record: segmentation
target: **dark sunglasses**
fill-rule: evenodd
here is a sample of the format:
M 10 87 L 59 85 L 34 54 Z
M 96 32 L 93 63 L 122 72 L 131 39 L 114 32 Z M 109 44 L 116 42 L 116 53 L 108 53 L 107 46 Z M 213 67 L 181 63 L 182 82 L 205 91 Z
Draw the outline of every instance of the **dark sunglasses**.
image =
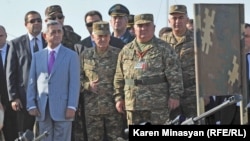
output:
M 86 23 L 87 28 L 88 27 L 92 27 L 93 23 L 101 21 L 102 20 L 98 20 L 88 23 Z
M 42 19 L 40 18 L 35 18 L 37 19 L 32 19 L 28 22 L 30 23 L 34 24 L 32 23 L 38 22 L 38 23 L 42 22 Z
M 62 19 L 64 18 L 64 15 L 59 15 L 55 16 L 52 16 L 47 19 L 52 20 L 56 20 L 56 18 L 61 20 Z
M 86 23 L 87 28 L 88 27 L 92 27 L 92 26 L 94 22 L 89 22 L 91 23 Z

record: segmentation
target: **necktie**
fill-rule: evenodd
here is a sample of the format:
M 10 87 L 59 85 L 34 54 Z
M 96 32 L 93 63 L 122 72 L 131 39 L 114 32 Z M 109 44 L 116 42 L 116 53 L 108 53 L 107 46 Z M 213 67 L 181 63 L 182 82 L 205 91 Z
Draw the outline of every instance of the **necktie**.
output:
M 48 65 L 48 73 L 50 74 L 53 67 L 53 65 L 55 61 L 55 54 L 54 56 L 55 52 L 56 51 L 51 51 L 50 53 Z
M 33 51 L 34 53 L 38 51 L 39 50 L 37 42 L 37 38 L 35 36 L 34 40 L 35 44 L 34 45 Z

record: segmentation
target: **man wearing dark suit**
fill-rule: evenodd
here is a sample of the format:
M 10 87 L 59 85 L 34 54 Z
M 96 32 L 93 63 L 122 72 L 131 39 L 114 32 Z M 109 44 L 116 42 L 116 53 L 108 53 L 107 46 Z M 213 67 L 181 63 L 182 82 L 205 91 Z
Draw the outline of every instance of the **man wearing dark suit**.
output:
M 35 119 L 33 116 L 29 115 L 26 109 L 26 95 L 28 83 L 28 79 L 31 61 L 34 53 L 36 51 L 42 50 L 46 45 L 45 41 L 41 34 L 42 26 L 42 22 L 41 15 L 36 11 L 30 11 L 26 13 L 24 20 L 26 29 L 28 33 L 10 41 L 10 46 L 7 58 L 6 74 L 7 80 L 7 88 L 12 109 L 17 112 L 17 122 L 18 132 L 24 132 L 28 129 L 32 131 L 34 125 Z
M 71 139 L 72 122 L 75 116 L 75 112 L 77 108 L 80 88 L 80 61 L 76 52 L 73 51 L 62 45 L 61 43 L 63 35 L 63 30 L 62 26 L 59 22 L 55 21 L 48 21 L 43 35 L 48 44 L 47 48 L 46 48 L 39 52 L 34 54 L 31 65 L 28 88 L 27 93 L 27 107 L 29 114 L 36 117 L 36 119 L 39 123 L 39 133 L 41 134 L 48 130 L 49 134 L 43 141 L 70 141 Z
M 91 35 L 92 33 L 92 26 L 94 22 L 102 21 L 102 16 L 100 12 L 95 10 L 94 10 L 87 12 L 85 15 L 85 23 L 86 27 L 90 34 Z M 82 40 L 77 44 L 75 45 L 75 49 L 78 54 L 79 54 L 83 51 L 83 47 L 95 47 L 96 45 L 91 37 L 91 36 L 89 36 L 87 37 Z M 125 45 L 121 39 L 111 36 L 111 38 L 109 44 L 114 47 L 121 48 Z
M 7 38 L 7 34 L 5 29 L 1 24 L 0 27 L 0 60 L 2 61 L 0 65 L 1 66 L 0 69 L 0 96 L 1 102 L 3 105 L 5 113 L 4 114 L 4 125 L 3 130 L 2 130 L 6 141 L 13 141 L 18 137 L 17 130 L 16 118 L 16 114 L 12 108 L 11 109 L 11 104 L 9 100 L 8 95 L 6 83 L 6 73 L 5 68 L 7 61 L 7 54 L 9 49 L 9 45 L 6 40 Z

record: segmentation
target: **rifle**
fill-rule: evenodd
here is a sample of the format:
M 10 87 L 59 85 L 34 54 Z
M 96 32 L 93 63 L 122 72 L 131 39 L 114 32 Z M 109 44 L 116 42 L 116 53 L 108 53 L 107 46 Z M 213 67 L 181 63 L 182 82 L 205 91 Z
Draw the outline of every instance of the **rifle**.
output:
M 242 96 L 240 95 L 235 95 L 228 98 L 228 99 L 219 105 L 211 109 L 196 117 L 194 117 L 186 119 L 186 117 L 182 115 L 178 115 L 175 119 L 168 122 L 164 125 L 192 125 L 197 124 L 197 123 L 199 120 L 204 118 L 227 106 L 231 105 L 238 102 L 242 100 Z M 138 125 L 151 125 L 151 123 L 149 122 L 143 122 Z M 129 128 L 126 128 L 124 131 L 127 136 L 128 136 L 129 132 Z M 125 139 L 119 138 L 119 141 L 126 141 Z
M 240 95 L 235 95 L 228 98 L 228 99 L 219 105 L 207 111 L 196 117 L 192 117 L 182 122 L 181 125 L 192 125 L 197 124 L 198 121 L 214 113 L 219 110 L 220 110 L 225 107 L 233 104 L 238 102 L 242 100 L 242 96 Z

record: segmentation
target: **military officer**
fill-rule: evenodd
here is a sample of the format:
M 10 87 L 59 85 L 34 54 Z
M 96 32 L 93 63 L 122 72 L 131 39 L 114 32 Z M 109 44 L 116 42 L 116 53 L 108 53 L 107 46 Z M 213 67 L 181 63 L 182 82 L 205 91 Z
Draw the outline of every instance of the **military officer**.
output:
M 169 34 L 165 34 L 160 38 L 162 39 L 171 45 L 171 46 L 175 51 L 176 52 L 181 63 L 182 72 L 184 88 L 185 90 L 183 95 L 180 100 L 180 106 L 181 104 L 179 111 L 173 111 L 172 114 L 174 119 L 176 115 L 181 114 L 186 117 L 193 117 L 197 115 L 196 93 L 195 75 L 195 71 L 194 42 L 194 36 L 192 31 L 187 29 L 186 24 L 188 23 L 189 19 L 187 13 L 187 9 L 185 5 L 172 5 L 170 8 L 169 13 L 169 17 L 168 21 L 170 25 L 172 28 L 172 32 L 167 33 Z
M 110 23 L 113 29 L 113 33 L 111 35 L 122 40 L 125 44 L 128 43 L 134 39 L 134 36 L 127 30 L 128 18 L 128 17 L 130 13 L 128 9 L 124 5 L 120 4 L 115 4 L 109 9 L 108 13 L 111 17 Z
M 45 22 L 47 22 L 49 20 L 56 20 L 63 25 L 64 34 L 63 37 L 62 44 L 67 47 L 73 50 L 74 50 L 74 44 L 75 44 L 80 41 L 81 37 L 81 36 L 74 32 L 72 28 L 72 30 L 65 30 L 68 29 L 68 25 L 66 26 L 65 27 L 64 23 L 65 15 L 64 17 L 63 13 L 62 9 L 60 5 L 50 5 L 52 6 L 48 6 L 45 10 L 45 15 L 46 17 Z
M 85 49 L 81 58 L 82 65 L 81 72 L 82 76 L 81 81 L 84 91 L 84 102 L 86 122 L 87 133 L 88 141 L 101 141 L 104 139 L 111 141 L 116 141 L 117 138 L 122 136 L 122 114 L 118 113 L 115 107 L 115 103 L 113 99 L 113 93 L 114 91 L 113 86 L 113 82 L 118 54 L 120 51 L 120 49 L 109 45 L 110 37 L 109 23 L 104 21 L 94 22 L 93 25 L 92 38 L 96 44 L 96 48 L 85 48 Z
M 175 109 L 179 106 L 179 99 L 183 92 L 182 73 L 178 57 L 173 49 L 165 42 L 155 37 L 154 32 L 156 31 L 152 14 L 140 14 L 134 16 L 134 24 L 136 38 L 131 42 L 124 46 L 124 47 L 119 54 L 114 81 L 114 86 L 115 90 L 114 95 L 117 110 L 122 113 L 126 112 L 128 125 L 139 124 L 142 122 L 149 122 L 153 124 L 165 124 L 169 119 L 169 111 Z

